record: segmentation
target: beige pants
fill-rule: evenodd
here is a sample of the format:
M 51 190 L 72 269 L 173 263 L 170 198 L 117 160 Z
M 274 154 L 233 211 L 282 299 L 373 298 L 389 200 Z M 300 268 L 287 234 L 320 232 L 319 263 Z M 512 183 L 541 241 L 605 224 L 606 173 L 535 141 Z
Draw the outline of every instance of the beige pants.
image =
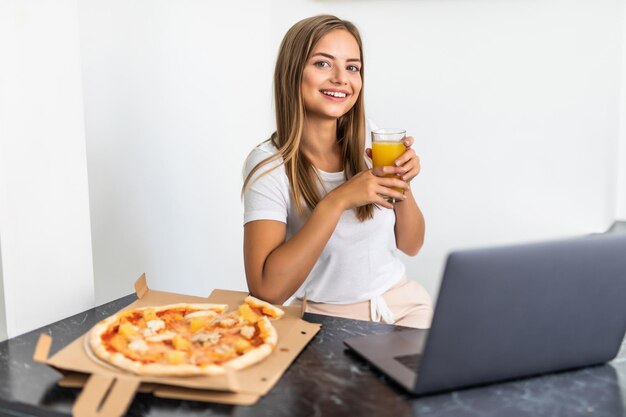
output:
M 419 328 L 429 328 L 432 319 L 433 311 L 431 298 L 424 288 L 418 283 L 414 281 L 404 279 L 382 295 L 384 301 L 393 315 L 393 324 L 398 325 Z M 372 317 L 372 300 L 351 304 L 336 304 L 316 303 L 307 301 L 306 312 L 369 321 L 377 321 L 376 317 Z M 302 301 L 296 298 L 290 305 L 301 306 Z

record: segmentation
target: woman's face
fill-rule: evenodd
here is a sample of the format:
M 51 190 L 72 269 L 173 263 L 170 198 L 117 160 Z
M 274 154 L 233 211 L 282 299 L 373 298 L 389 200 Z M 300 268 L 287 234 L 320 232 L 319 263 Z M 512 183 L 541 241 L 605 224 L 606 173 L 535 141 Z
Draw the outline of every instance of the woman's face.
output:
M 308 116 L 313 116 L 336 119 L 347 113 L 354 105 L 362 88 L 360 50 L 357 41 L 348 31 L 341 29 L 336 29 L 323 36 L 314 48 L 309 59 L 305 64 L 301 87 L 305 110 Z

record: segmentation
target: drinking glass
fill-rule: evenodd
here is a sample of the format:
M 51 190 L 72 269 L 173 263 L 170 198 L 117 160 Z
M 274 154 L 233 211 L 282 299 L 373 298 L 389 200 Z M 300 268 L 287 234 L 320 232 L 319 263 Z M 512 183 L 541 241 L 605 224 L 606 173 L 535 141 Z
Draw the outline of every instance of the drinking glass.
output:
M 404 129 L 388 128 L 376 129 L 371 132 L 372 138 L 372 159 L 374 167 L 391 166 L 395 166 L 395 160 L 405 152 L 406 148 L 403 142 L 406 136 L 406 132 Z M 397 202 L 396 198 L 387 197 L 387 201 L 393 203 Z M 399 178 L 396 174 L 389 174 L 385 177 L 392 178 Z M 404 190 L 400 188 L 393 189 L 404 194 Z

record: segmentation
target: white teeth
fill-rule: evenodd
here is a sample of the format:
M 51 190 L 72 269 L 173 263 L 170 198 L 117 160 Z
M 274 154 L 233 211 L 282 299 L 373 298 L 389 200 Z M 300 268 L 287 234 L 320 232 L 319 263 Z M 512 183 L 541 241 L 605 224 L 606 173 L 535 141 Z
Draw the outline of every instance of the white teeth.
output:
M 327 91 L 322 91 L 323 94 L 339 98 L 344 98 L 346 97 L 346 93 Z

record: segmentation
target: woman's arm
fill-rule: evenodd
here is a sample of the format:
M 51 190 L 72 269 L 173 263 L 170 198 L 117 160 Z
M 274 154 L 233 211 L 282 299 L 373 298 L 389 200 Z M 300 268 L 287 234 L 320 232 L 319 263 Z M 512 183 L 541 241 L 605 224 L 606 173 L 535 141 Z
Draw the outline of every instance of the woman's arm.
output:
M 406 199 L 395 204 L 394 209 L 396 216 L 396 221 L 394 230 L 395 234 L 397 248 L 409 256 L 415 256 L 421 248 L 424 242 L 425 224 L 423 215 L 417 204 L 411 191 L 408 188 L 405 192 Z M 404 142 L 407 149 L 396 161 L 396 167 L 384 167 L 383 174 L 395 174 L 404 181 L 408 183 L 419 174 L 421 167 L 419 157 L 411 147 L 413 143 L 413 137 L 405 137 Z M 371 158 L 371 149 L 367 149 L 367 153 Z
M 408 198 L 404 201 L 396 203 L 394 207 L 396 218 L 395 229 L 396 245 L 401 251 L 410 256 L 416 256 L 422 246 L 424 241 L 425 227 L 424 217 L 415 200 L 412 192 L 409 190 L 404 193 Z
M 275 304 L 281 304 L 294 294 L 306 278 L 317 260 L 330 237 L 341 215 L 341 211 L 338 207 L 334 207 L 323 199 L 316 207 L 302 228 L 289 240 L 285 242 L 286 232 L 286 224 L 281 222 L 268 220 L 260 220 L 247 223 L 244 227 L 244 254 L 245 268 L 248 287 L 252 295 Z
M 424 241 L 425 227 L 424 217 L 416 202 L 413 193 L 409 190 L 405 193 L 407 200 L 397 203 L 394 207 L 396 218 L 395 229 L 396 245 L 401 251 L 410 256 L 414 256 L 418 253 L 422 246 Z M 413 137 L 405 137 L 405 145 L 407 149 L 403 155 L 396 160 L 396 165 L 403 170 L 400 178 L 408 183 L 419 174 L 421 169 L 420 158 L 411 147 L 413 143 Z
M 396 187 L 408 190 L 408 184 L 398 179 L 378 177 L 369 170 L 358 174 L 345 183 L 328 194 L 320 201 L 299 231 L 286 242 L 286 224 L 278 221 L 266 220 L 252 221 L 244 225 L 244 259 L 247 284 L 252 295 L 275 304 L 282 304 L 299 288 L 309 274 L 335 229 L 340 217 L 345 210 L 371 203 L 390 209 L 394 206 L 384 200 L 384 196 L 404 199 L 406 197 L 391 188 Z

